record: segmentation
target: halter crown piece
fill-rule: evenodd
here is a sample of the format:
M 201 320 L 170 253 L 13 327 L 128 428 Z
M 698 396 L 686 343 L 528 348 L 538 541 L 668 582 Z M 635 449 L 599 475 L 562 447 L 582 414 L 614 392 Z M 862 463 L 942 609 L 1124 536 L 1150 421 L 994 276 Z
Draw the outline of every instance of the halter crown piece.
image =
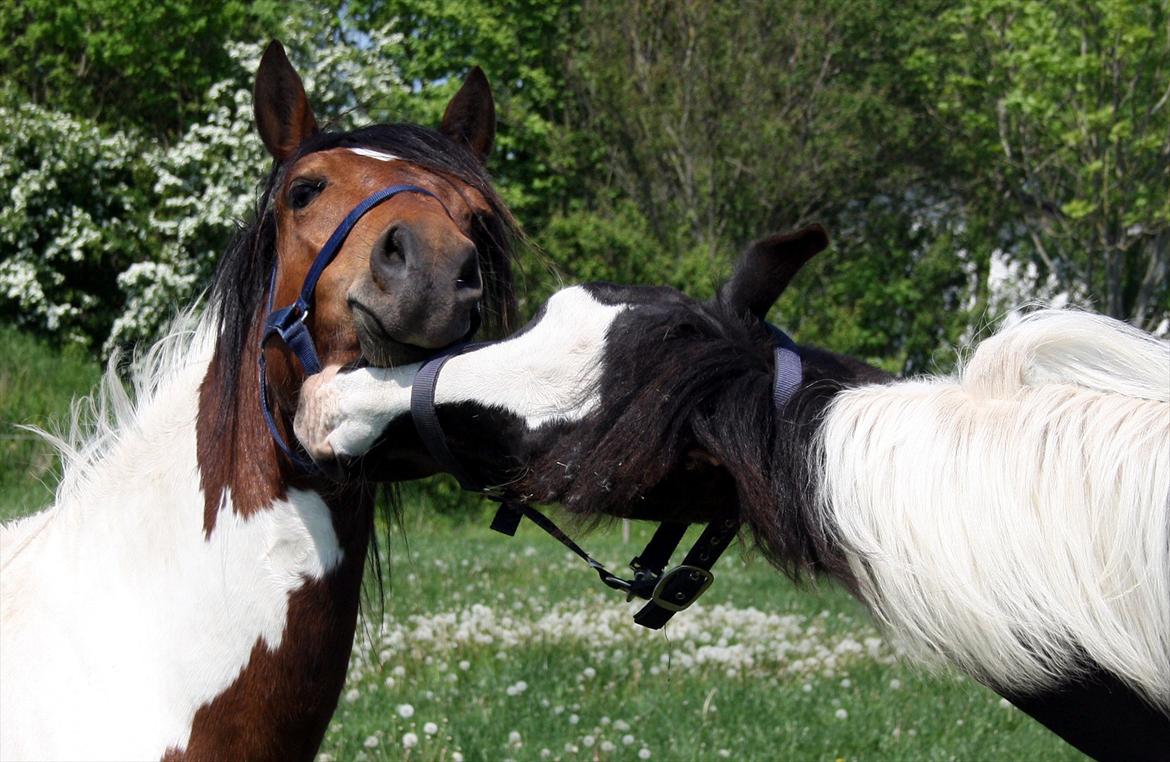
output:
M 312 338 L 305 321 L 309 314 L 317 282 L 325 269 L 337 255 L 351 230 L 363 216 L 377 206 L 402 193 L 415 193 L 433 198 L 442 206 L 442 201 L 427 189 L 407 184 L 395 184 L 375 192 L 356 205 L 338 225 L 316 256 L 296 300 L 288 306 L 273 310 L 278 263 L 274 262 L 269 287 L 268 312 L 260 345 L 258 365 L 261 406 L 268 429 L 279 448 L 294 464 L 304 470 L 314 470 L 312 461 L 294 452 L 277 428 L 268 397 L 266 375 L 265 345 L 273 335 L 278 336 L 297 356 L 307 376 L 320 372 L 321 368 Z
M 420 437 L 433 458 L 467 490 L 484 493 L 501 503 L 491 525 L 492 529 L 510 536 L 514 535 L 523 517 L 527 517 L 581 558 L 597 573 L 604 584 L 627 594 L 627 601 L 636 597 L 649 601 L 634 616 L 635 623 L 651 629 L 661 629 L 676 612 L 689 607 L 714 582 L 711 568 L 738 533 L 740 522 L 737 517 L 710 522 L 680 564 L 664 571 L 689 527 L 686 523 L 662 522 L 642 553 L 629 562 L 635 578 L 628 580 L 617 576 L 589 555 L 548 518 L 531 505 L 500 497 L 471 478 L 450 450 L 438 419 L 434 401 L 439 372 L 451 356 L 485 345 L 480 343 L 467 345 L 427 361 L 416 375 L 411 392 L 411 415 Z M 798 346 L 784 332 L 769 324 L 768 329 L 774 340 L 773 401 L 778 412 L 786 406 L 802 383 L 803 369 Z

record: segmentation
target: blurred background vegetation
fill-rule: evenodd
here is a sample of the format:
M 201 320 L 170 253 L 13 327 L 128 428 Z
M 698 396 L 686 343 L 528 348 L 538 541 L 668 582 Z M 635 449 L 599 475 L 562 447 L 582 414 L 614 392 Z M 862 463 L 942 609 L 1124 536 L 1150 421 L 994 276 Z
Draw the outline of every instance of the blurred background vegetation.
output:
M 1170 326 L 1170 6 L 1165 0 L 769 0 L 572 0 L 331 0 L 307 3 L 177 0 L 26 0 L 0 4 L 0 335 L 18 356 L 65 350 L 71 367 L 155 337 L 177 310 L 200 295 L 229 236 L 249 216 L 268 161 L 251 124 L 251 84 L 262 47 L 272 36 L 284 40 L 322 121 L 345 128 L 376 120 L 434 124 L 471 65 L 483 66 L 498 98 L 499 136 L 488 166 L 533 242 L 520 258 L 522 311 L 528 313 L 562 282 L 599 279 L 668 284 L 707 297 L 748 241 L 773 231 L 819 220 L 831 230 L 834 246 L 811 264 L 778 306 L 774 318 L 800 338 L 905 373 L 949 368 L 959 345 L 1015 306 L 1033 299 L 1089 306 L 1166 336 Z M 41 419 L 49 386 L 22 380 L 12 368 L 0 371 L 4 423 Z M 36 459 L 6 447 L 9 463 Z M 50 376 L 63 360 L 45 361 Z

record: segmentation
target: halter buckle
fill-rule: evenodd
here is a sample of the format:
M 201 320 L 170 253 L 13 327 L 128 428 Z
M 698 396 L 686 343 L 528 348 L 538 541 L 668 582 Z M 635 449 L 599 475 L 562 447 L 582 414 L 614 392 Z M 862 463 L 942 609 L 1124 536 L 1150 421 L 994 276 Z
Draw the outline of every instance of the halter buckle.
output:
M 288 306 L 271 312 L 267 320 L 267 327 L 266 334 L 276 333 L 287 343 L 290 337 L 304 330 L 303 325 L 309 311 L 306 305 L 303 309 L 297 301 Z
M 714 578 L 711 572 L 701 567 L 683 564 L 675 567 L 665 572 L 659 580 L 654 590 L 651 601 L 662 609 L 672 612 L 681 611 L 691 606 L 698 597 L 710 587 Z

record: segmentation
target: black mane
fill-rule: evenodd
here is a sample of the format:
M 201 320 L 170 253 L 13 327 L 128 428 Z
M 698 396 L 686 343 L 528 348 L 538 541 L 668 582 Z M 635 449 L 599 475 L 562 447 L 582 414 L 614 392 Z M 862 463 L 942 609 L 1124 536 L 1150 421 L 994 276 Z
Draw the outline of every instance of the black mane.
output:
M 672 499 L 709 499 L 707 484 L 722 484 L 707 519 L 736 514 L 750 526 L 757 544 L 772 563 L 796 579 L 802 571 L 839 571 L 842 561 L 835 545 L 815 516 L 810 458 L 821 411 L 842 385 L 840 379 L 881 380 L 869 367 L 819 350 L 803 348 L 805 383 L 782 411 L 773 403 L 774 341 L 763 323 L 749 315 L 738 315 L 720 301 L 701 303 L 654 289 L 654 299 L 620 315 L 610 330 L 598 409 L 534 463 L 524 487 L 540 500 L 557 500 L 577 515 L 644 515 L 637 507 L 674 481 L 683 486 L 671 491 Z M 714 459 L 732 478 L 719 480 L 714 468 L 690 477 L 685 462 L 696 447 Z M 629 301 L 605 294 L 608 287 L 595 288 L 594 294 L 602 301 Z M 657 508 L 651 511 L 658 520 L 672 518 Z
M 435 130 L 409 124 L 379 124 L 347 132 L 321 132 L 306 141 L 291 159 L 272 168 L 259 194 L 252 220 L 239 229 L 218 263 L 210 288 L 209 307 L 217 322 L 217 354 L 226 361 L 220 363 L 222 389 L 236 390 L 239 379 L 240 362 L 265 298 L 275 256 L 275 223 L 271 200 L 285 169 L 307 154 L 339 147 L 363 147 L 388 152 L 434 173 L 452 177 L 480 191 L 492 210 L 492 219 L 479 221 L 472 235 L 479 252 L 484 291 L 482 310 L 483 327 L 490 336 L 508 333 L 515 321 L 515 305 L 510 264 L 515 244 L 522 237 L 512 215 L 493 188 L 489 176 L 479 161 L 466 149 Z M 233 415 L 228 406 L 221 407 L 221 415 Z

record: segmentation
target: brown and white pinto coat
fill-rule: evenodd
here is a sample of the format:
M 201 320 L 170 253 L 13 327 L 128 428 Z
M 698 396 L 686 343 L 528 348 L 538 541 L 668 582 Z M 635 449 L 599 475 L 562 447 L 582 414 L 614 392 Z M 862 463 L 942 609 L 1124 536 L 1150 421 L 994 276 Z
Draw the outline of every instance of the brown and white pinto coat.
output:
M 503 328 L 512 309 L 508 271 L 510 219 L 480 167 L 495 134 L 492 97 L 484 75 L 475 69 L 449 106 L 439 132 L 406 125 L 377 126 L 350 133 L 319 133 L 298 77 L 275 42 L 266 53 L 257 76 L 256 115 L 261 137 L 277 162 L 256 217 L 224 257 L 204 315 L 187 319 L 132 368 L 137 394 L 132 401 L 112 369 L 97 396 L 96 431 L 62 440 L 65 474 L 53 507 L 0 529 L 0 759 L 312 760 L 338 701 L 353 640 L 374 507 L 372 485 L 360 479 L 341 483 L 298 471 L 277 449 L 262 417 L 256 371 L 270 275 L 276 266 L 276 306 L 292 302 L 316 252 L 347 212 L 373 191 L 397 183 L 414 183 L 438 197 L 402 193 L 361 219 L 320 281 L 308 320 L 322 362 L 387 364 L 418 357 L 471 333 L 480 319 Z M 288 439 L 302 376 L 298 361 L 278 341 L 267 346 L 268 380 L 277 424 Z

